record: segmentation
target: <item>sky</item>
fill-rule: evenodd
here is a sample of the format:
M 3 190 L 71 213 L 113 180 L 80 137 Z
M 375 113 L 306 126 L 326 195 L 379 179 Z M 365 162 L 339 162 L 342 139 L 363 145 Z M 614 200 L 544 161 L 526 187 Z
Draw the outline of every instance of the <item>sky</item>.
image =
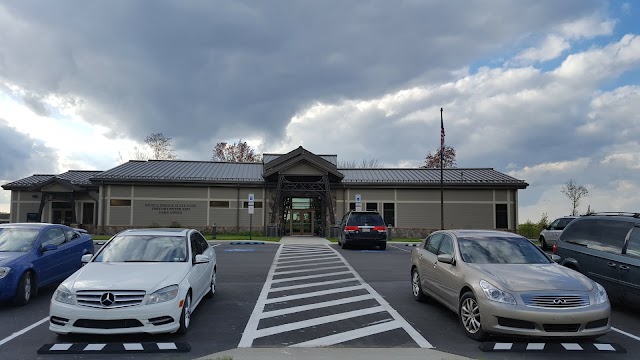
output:
M 126 160 L 149 134 L 160 132 L 171 138 L 179 159 L 210 161 L 215 143 L 246 141 L 260 153 L 285 153 L 301 146 L 317 154 L 337 154 L 340 162 L 374 159 L 386 167 L 419 167 L 440 146 L 440 108 L 444 109 L 445 142 L 456 149 L 457 168 L 493 168 L 530 184 L 519 192 L 519 222 L 538 221 L 544 213 L 551 219 L 571 213 L 571 202 L 560 190 L 570 180 L 587 188 L 589 194 L 581 202 L 578 211 L 640 211 L 640 43 L 640 1 L 567 0 L 471 1 L 464 0 L 312 1 L 146 1 L 114 0 L 110 2 L 5 0 L 0 3 L 0 179 L 3 184 L 35 174 L 56 174 L 71 170 L 107 170 L 118 165 L 121 154 Z M 0 211 L 9 211 L 10 191 L 0 191 Z

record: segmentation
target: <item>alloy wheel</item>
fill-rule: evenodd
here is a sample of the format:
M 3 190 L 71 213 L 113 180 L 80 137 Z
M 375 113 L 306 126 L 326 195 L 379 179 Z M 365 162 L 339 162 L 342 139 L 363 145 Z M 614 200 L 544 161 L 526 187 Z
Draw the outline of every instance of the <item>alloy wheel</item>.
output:
M 480 316 L 478 305 L 475 299 L 471 298 L 466 298 L 461 307 L 461 314 L 460 314 L 463 325 L 468 332 L 472 334 L 475 334 L 481 329 Z
M 417 297 L 420 293 L 420 281 L 419 276 L 417 271 L 415 271 L 413 272 L 412 281 L 412 285 L 413 295 Z
M 190 324 L 191 310 L 191 296 L 192 295 L 188 294 L 185 300 L 184 305 L 184 322 L 185 328 L 188 328 Z
M 25 278 L 24 287 L 24 299 L 25 301 L 29 301 L 31 297 L 32 285 L 31 275 L 27 274 Z

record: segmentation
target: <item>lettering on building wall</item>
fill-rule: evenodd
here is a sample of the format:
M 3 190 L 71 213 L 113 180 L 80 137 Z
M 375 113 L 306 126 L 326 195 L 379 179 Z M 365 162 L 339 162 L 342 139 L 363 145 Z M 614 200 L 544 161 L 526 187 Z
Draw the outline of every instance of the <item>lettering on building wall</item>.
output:
M 196 204 L 178 203 L 144 203 L 145 208 L 155 212 L 159 215 L 182 215 L 197 207 Z

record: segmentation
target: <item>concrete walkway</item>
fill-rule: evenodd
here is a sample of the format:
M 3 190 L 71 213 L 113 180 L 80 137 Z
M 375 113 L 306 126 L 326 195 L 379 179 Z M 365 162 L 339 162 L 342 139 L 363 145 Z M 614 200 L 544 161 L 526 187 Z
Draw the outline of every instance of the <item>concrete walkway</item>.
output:
M 279 242 L 279 243 L 284 244 L 307 245 L 311 244 L 315 245 L 320 244 L 331 244 L 331 242 L 325 238 L 309 236 L 283 236 Z

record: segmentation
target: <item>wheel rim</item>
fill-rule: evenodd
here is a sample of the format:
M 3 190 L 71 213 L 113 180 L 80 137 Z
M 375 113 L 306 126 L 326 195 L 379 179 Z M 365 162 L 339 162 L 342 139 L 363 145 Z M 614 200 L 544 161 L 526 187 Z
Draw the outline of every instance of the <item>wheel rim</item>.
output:
M 31 295 L 31 290 L 32 286 L 31 281 L 31 277 L 28 273 L 25 278 L 24 291 L 24 298 L 27 302 L 30 299 Z
M 420 289 L 420 283 L 419 276 L 416 270 L 413 272 L 412 281 L 412 285 L 413 295 L 417 297 L 418 295 L 419 297 Z
M 466 298 L 461 307 L 461 314 L 460 314 L 463 326 L 469 333 L 474 334 L 478 332 L 481 328 L 480 317 L 479 309 L 476 301 L 472 298 Z
M 214 271 L 212 275 L 211 284 L 211 292 L 212 294 L 215 293 L 216 289 L 216 272 Z
M 189 295 L 188 294 L 185 300 L 184 309 L 185 312 L 184 321 L 185 328 L 188 328 L 190 324 L 191 308 L 190 310 L 191 300 L 191 296 Z

